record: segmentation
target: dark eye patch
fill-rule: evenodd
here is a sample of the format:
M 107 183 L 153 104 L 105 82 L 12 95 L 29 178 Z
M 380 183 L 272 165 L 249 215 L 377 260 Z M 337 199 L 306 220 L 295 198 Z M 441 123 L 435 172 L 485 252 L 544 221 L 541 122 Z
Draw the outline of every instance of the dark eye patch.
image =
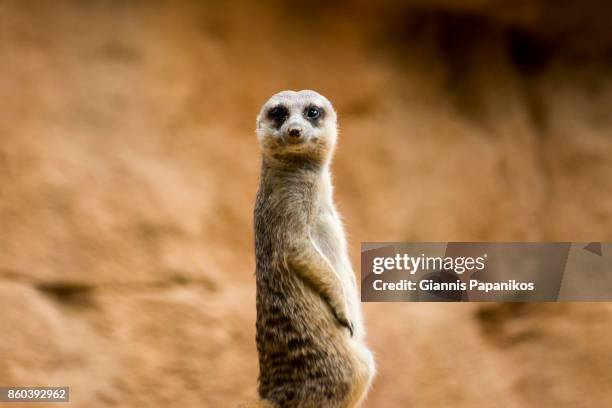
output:
M 270 109 L 267 114 L 268 119 L 274 122 L 274 124 L 277 128 L 281 126 L 288 117 L 289 115 L 288 109 L 284 105 L 279 105 Z
M 315 126 L 319 126 L 320 120 L 324 118 L 325 112 L 323 108 L 314 105 L 310 105 L 304 109 L 303 116 L 310 122 Z

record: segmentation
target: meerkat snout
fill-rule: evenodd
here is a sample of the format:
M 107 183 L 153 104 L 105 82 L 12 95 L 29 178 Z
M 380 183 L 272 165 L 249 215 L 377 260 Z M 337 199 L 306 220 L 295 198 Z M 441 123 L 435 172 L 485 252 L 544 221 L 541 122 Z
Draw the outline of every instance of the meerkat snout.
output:
M 302 131 L 300 128 L 294 127 L 289 129 L 289 136 L 292 138 L 300 138 L 302 135 Z
M 299 144 L 307 142 L 306 138 L 304 137 L 304 133 L 302 129 L 298 127 L 293 127 L 288 130 L 287 135 L 287 142 L 290 144 Z

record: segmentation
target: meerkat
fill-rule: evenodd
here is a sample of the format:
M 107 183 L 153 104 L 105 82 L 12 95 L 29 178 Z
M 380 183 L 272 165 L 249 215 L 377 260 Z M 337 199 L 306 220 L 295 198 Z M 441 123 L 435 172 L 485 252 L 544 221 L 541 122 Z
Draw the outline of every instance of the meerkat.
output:
M 330 102 L 316 91 L 282 91 L 271 97 L 263 106 L 257 119 L 257 134 L 262 153 L 260 182 L 254 213 L 256 268 L 257 349 L 259 356 L 259 400 L 250 407 L 299 408 L 350 408 L 360 406 L 370 386 L 375 370 L 373 356 L 364 341 L 364 327 L 354 274 L 348 255 L 344 230 L 333 201 L 330 165 L 337 138 L 337 116 Z

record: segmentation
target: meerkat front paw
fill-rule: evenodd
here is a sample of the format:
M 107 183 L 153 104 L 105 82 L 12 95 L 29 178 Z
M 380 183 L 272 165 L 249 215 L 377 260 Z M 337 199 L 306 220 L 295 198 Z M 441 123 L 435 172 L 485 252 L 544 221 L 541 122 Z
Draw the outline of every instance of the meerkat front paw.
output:
M 353 336 L 354 331 L 354 327 L 352 322 L 348 317 L 344 309 L 333 308 L 335 318 L 341 325 L 348 329 L 351 337 Z

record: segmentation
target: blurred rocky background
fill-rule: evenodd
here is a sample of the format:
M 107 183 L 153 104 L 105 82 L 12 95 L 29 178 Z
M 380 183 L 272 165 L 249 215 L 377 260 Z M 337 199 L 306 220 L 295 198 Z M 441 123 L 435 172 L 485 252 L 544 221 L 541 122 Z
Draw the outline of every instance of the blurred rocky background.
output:
M 257 362 L 254 338 L 254 267 L 251 217 L 260 164 L 253 126 L 258 108 L 271 94 L 284 89 L 314 88 L 330 98 L 339 112 L 341 137 L 334 167 L 337 201 L 347 226 L 352 257 L 357 271 L 360 241 L 585 241 L 612 240 L 612 7 L 609 1 L 481 0 L 290 2 L 1 1 L 0 6 L 0 373 L 0 385 L 69 385 L 74 407 L 231 407 L 256 393 Z M 612 405 L 612 304 L 364 304 L 370 342 L 380 371 L 365 407 L 603 407 Z

